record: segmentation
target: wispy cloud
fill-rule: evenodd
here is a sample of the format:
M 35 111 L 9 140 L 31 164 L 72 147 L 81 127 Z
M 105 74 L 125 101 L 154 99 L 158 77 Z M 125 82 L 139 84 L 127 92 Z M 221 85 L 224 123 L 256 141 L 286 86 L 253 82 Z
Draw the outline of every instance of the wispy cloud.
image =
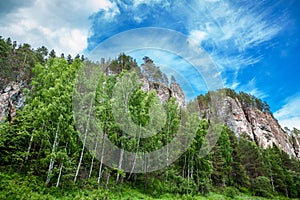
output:
M 268 97 L 268 95 L 267 93 L 263 91 L 258 88 L 256 79 L 255 77 L 250 80 L 250 81 L 245 84 L 241 84 L 240 82 L 236 82 L 232 85 L 234 89 L 238 91 L 242 91 L 250 94 L 261 99 Z
M 191 22 L 189 28 L 190 32 L 190 36 L 197 40 L 198 39 L 200 45 L 209 52 L 215 62 L 226 69 L 230 69 L 235 70 L 258 62 L 264 57 L 260 53 L 251 51 L 254 47 L 255 48 L 264 44 L 266 49 L 268 46 L 267 42 L 271 40 L 281 31 L 283 19 L 286 19 L 284 12 L 276 15 L 272 12 L 272 8 L 276 8 L 276 5 L 263 5 L 266 3 L 255 1 L 249 1 L 242 3 L 244 1 L 232 1 L 221 0 L 217 1 L 202 1 L 198 4 L 194 4 L 190 8 L 199 12 L 197 19 Z
M 279 110 L 274 113 L 274 116 L 278 119 L 281 126 L 284 127 L 292 128 L 295 127 L 300 130 L 300 94 L 299 92 L 297 95 L 287 98 L 285 102 L 286 102 Z

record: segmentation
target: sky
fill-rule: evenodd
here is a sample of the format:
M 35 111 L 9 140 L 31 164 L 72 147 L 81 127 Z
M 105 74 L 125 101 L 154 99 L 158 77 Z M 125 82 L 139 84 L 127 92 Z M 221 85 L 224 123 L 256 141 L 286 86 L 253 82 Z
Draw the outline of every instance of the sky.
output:
M 50 1 L 38 0 L 21 1 L 17 0 L 0 1 L 0 35 L 5 38 L 9 37 L 21 43 L 30 43 L 34 49 L 43 45 L 56 51 L 58 56 L 62 53 L 74 55 L 79 54 L 91 55 L 100 44 L 127 31 L 150 27 L 156 27 L 176 31 L 192 41 L 202 51 L 201 55 L 209 58 L 222 78 L 223 86 L 239 91 L 247 92 L 267 102 L 275 116 L 283 127 L 296 128 L 300 129 L 300 53 L 300 1 L 294 0 L 174 0 L 82 0 L 65 1 L 55 0 Z M 126 53 L 137 59 L 138 64 L 142 62 L 142 57 L 147 55 L 167 73 L 176 75 L 179 81 L 184 77 L 185 82 L 189 82 L 195 92 L 193 94 L 186 90 L 186 95 L 190 98 L 207 90 L 206 83 L 201 77 L 196 76 L 188 59 L 167 50 L 170 49 L 178 49 L 184 44 L 173 42 L 165 49 L 136 49 Z M 127 36 L 127 40 L 120 41 L 120 45 L 127 45 L 129 41 L 133 43 L 138 43 L 134 37 Z M 146 41 L 151 37 L 150 33 L 143 36 Z

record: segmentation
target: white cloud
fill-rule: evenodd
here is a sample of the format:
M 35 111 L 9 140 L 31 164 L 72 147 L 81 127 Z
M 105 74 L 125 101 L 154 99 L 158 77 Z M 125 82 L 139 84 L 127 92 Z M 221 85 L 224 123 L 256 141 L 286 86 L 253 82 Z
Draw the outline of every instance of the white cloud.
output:
M 207 35 L 207 32 L 196 30 L 194 30 L 190 32 L 190 36 L 193 40 L 199 44 L 202 42 L 200 41 L 203 41 Z
M 280 120 L 279 119 L 279 124 L 280 124 L 282 128 L 287 127 L 290 129 L 297 128 L 299 131 L 300 129 L 300 117 L 291 117 L 291 118 Z
M 295 127 L 298 129 L 300 129 L 300 93 L 298 93 L 298 94 L 294 96 L 289 98 L 286 100 L 286 104 L 282 106 L 279 110 L 274 113 L 274 115 L 279 121 L 279 122 L 282 126 L 283 127 L 288 126 L 286 127 L 291 128 Z
M 74 55 L 77 53 L 82 52 L 87 46 L 87 33 L 88 32 L 77 29 L 72 29 L 71 31 L 63 29 L 61 30 L 59 30 L 59 35 L 57 35 L 57 38 L 59 38 L 59 46 L 61 47 L 61 51 L 63 52 L 68 50 L 72 52 L 69 52 Z
M 77 1 L 61 1 L 57 0 L 51 1 L 46 1 L 38 0 L 30 5 L 17 9 L 13 12 L 8 14 L 0 20 L 0 32 L 3 37 L 9 37 L 21 43 L 29 43 L 35 48 L 39 47 L 43 45 L 51 49 L 55 49 L 58 55 L 62 53 L 69 54 L 74 56 L 78 53 L 83 53 L 83 52 L 87 46 L 87 40 L 89 28 L 89 21 L 88 17 L 101 9 L 108 10 L 113 8 L 115 6 L 108 0 L 89 0 L 85 1 L 81 0 Z
M 116 5 L 114 4 L 108 0 L 87 0 L 85 4 L 90 11 L 95 12 L 99 11 L 99 9 L 109 10 L 109 9 L 114 7 Z
M 219 0 L 204 0 L 207 2 L 217 2 L 221 0 Z
M 167 1 L 163 0 L 134 0 L 133 3 L 133 7 L 135 8 L 142 4 L 150 5 L 150 6 L 152 5 L 159 4 L 164 7 L 169 5 L 171 4 Z

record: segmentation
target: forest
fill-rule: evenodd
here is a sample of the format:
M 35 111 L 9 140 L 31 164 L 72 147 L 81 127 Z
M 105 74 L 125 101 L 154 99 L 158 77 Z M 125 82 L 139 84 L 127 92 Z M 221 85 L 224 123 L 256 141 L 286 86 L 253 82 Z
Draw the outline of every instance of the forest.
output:
M 73 56 L 57 55 L 54 50 L 49 51 L 45 46 L 35 49 L 28 44 L 22 44 L 0 37 L 0 92 L 4 91 L 7 86 L 13 83 L 20 83 L 26 100 L 24 106 L 18 110 L 15 117 L 8 117 L 0 126 L 0 199 L 295 199 L 300 198 L 300 162 L 277 147 L 263 149 L 245 136 L 237 137 L 229 128 L 222 124 L 217 124 L 216 128 L 221 131 L 217 143 L 206 156 L 199 155 L 212 122 L 194 113 L 190 115 L 178 105 L 175 98 L 169 98 L 162 106 L 163 113 L 151 108 L 160 103 L 155 91 L 146 92 L 139 88 L 140 83 L 136 82 L 141 76 L 149 81 L 168 84 L 176 79 L 169 81 L 150 58 L 144 57 L 144 63 L 140 67 L 133 58 L 122 53 L 108 65 L 91 62 L 82 55 Z M 179 158 L 160 169 L 148 172 L 147 162 L 143 163 L 146 170 L 136 174 L 137 162 L 143 154 L 159 150 L 173 140 L 181 126 L 182 119 L 187 119 L 185 132 L 196 131 L 190 145 Z M 136 126 L 137 136 L 127 135 L 122 124 L 114 116 L 114 112 L 123 109 L 119 104 L 121 96 L 117 95 L 125 85 L 136 84 L 137 88 L 131 94 L 128 100 L 128 115 Z M 113 167 L 106 164 L 103 160 L 112 154 L 101 139 L 93 139 L 94 129 L 100 129 L 112 144 L 125 151 L 136 153 L 133 162 L 132 170 L 124 171 L 123 150 L 117 156 L 119 164 Z M 246 93 L 225 89 L 227 95 L 237 97 L 245 102 L 243 106 L 254 106 L 263 112 L 270 112 L 268 104 Z M 150 137 L 143 137 L 145 127 L 158 122 L 159 129 L 155 135 Z M 195 101 L 200 107 L 208 103 L 211 93 L 199 95 Z M 86 108 L 74 113 L 74 98 L 77 94 L 77 104 Z M 89 110 L 93 110 L 94 124 L 92 128 L 87 125 L 91 120 Z M 96 77 L 86 69 L 96 69 L 101 69 Z M 85 96 L 80 96 L 80 90 L 88 91 Z M 96 78 L 97 84 L 90 80 L 85 77 Z M 78 79 L 87 84 L 78 86 Z M 300 135 L 299 131 L 295 128 L 294 133 Z M 150 134 L 157 130 L 149 130 Z M 83 70 L 83 66 L 90 66 Z M 81 136 L 79 132 L 86 133 Z M 76 122 L 82 122 L 82 126 Z

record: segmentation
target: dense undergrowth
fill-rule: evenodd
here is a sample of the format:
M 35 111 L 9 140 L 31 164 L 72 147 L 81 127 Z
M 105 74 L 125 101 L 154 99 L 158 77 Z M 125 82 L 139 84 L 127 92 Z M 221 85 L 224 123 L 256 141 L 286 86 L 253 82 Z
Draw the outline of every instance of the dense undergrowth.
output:
M 0 199 L 14 200 L 18 199 L 47 200 L 54 200 L 58 199 L 65 200 L 80 200 L 84 199 L 91 200 L 114 199 L 135 200 L 144 199 L 169 200 L 173 199 L 192 200 L 228 200 L 232 199 L 241 200 L 265 200 L 268 198 L 259 197 L 239 192 L 234 188 L 230 187 L 221 189 L 215 189 L 204 196 L 205 195 L 189 194 L 181 194 L 164 193 L 158 194 L 151 190 L 145 190 L 144 185 L 133 185 L 130 183 L 126 182 L 116 185 L 114 181 L 111 181 L 108 185 L 96 184 L 96 179 L 76 184 L 71 184 L 67 187 L 45 187 L 43 181 L 38 177 L 6 172 L 8 173 L 0 173 Z M 272 197 L 271 199 L 283 200 L 288 198 L 280 197 Z

